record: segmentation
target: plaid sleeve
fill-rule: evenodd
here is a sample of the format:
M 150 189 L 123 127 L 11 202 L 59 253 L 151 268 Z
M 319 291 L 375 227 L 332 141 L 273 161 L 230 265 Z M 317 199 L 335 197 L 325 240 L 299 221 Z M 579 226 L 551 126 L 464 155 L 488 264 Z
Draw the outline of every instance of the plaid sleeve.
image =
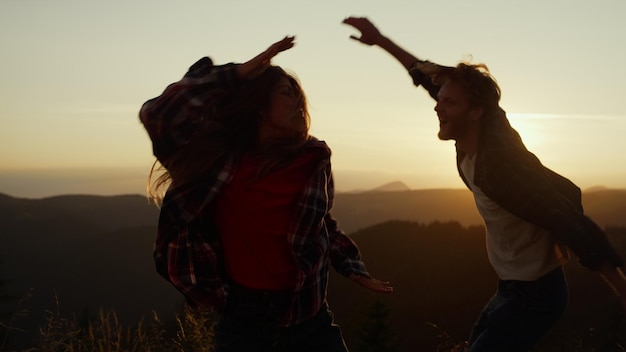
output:
M 204 181 L 186 188 L 181 187 L 168 190 L 163 201 L 160 214 L 157 236 L 154 243 L 153 253 L 157 271 L 162 276 L 184 295 L 189 303 L 196 306 L 208 306 L 220 308 L 225 304 L 225 289 L 223 279 L 223 261 L 219 235 L 212 221 L 202 215 L 224 184 L 230 180 L 233 170 L 232 160 L 229 159 L 206 177 Z
M 348 275 L 353 274 L 370 277 L 365 265 L 361 258 L 360 252 L 355 242 L 341 230 L 339 229 L 336 221 L 330 213 L 326 217 L 325 222 L 329 232 L 330 244 L 330 257 L 333 268 L 342 275 L 347 277 Z
M 234 64 L 229 64 L 221 66 L 214 66 L 210 58 L 204 57 L 194 64 L 180 81 L 170 84 L 161 95 L 149 100 L 142 105 L 139 114 L 140 119 L 152 141 L 154 154 L 162 163 L 187 141 L 194 128 L 194 123 L 200 120 L 205 114 L 210 113 L 210 107 L 216 95 L 220 93 L 220 89 L 234 85 L 237 80 Z
M 294 220 L 290 231 L 289 240 L 297 258 L 296 262 L 298 267 L 299 276 L 297 285 L 300 289 L 305 286 L 305 281 L 309 280 L 317 281 L 321 280 L 320 273 L 327 258 L 328 242 L 323 220 L 326 212 L 328 199 L 326 195 L 325 180 L 323 173 L 316 173 L 313 178 L 312 182 L 307 186 L 298 204 L 298 210 L 297 215 Z M 315 284 L 309 283 L 309 285 L 317 285 L 318 283 Z
M 355 274 L 368 277 L 370 276 L 366 269 L 364 262 L 362 261 L 360 252 L 355 242 L 340 229 L 336 220 L 329 211 L 325 217 L 325 224 L 328 231 L 330 244 L 330 257 L 333 268 L 342 275 L 347 276 L 354 273 Z M 329 210 L 331 209 L 334 201 L 334 181 L 331 173 L 328 179 L 328 186 Z
M 298 258 L 297 262 L 305 276 L 319 271 L 325 261 L 329 259 L 336 271 L 346 276 L 352 273 L 369 276 L 360 255 L 359 249 L 353 240 L 340 230 L 336 221 L 330 212 L 334 201 L 334 185 L 330 162 L 330 151 L 324 142 L 319 141 L 312 143 L 320 148 L 325 148 L 327 154 L 322 163 L 318 172 L 314 175 L 313 180 L 305 190 L 298 206 L 300 211 L 294 222 L 294 229 L 291 236 L 291 241 Z
M 186 228 L 175 236 L 173 241 L 168 242 L 164 250 L 167 269 L 167 278 L 174 287 L 181 292 L 192 306 L 214 307 L 221 308 L 225 303 L 225 292 L 218 266 L 220 262 L 214 249 L 202 238 L 205 234 L 194 231 L 190 228 Z

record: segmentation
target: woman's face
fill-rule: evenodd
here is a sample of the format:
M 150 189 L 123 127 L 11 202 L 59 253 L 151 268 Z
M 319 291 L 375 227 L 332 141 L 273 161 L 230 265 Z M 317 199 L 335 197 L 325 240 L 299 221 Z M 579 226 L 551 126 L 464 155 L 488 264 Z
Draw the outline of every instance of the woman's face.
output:
M 307 128 L 306 118 L 303 110 L 301 106 L 300 92 L 291 83 L 287 77 L 282 77 L 271 93 L 271 100 L 269 110 L 264 114 L 262 114 L 261 129 L 267 136 L 276 137 L 285 137 L 304 133 Z

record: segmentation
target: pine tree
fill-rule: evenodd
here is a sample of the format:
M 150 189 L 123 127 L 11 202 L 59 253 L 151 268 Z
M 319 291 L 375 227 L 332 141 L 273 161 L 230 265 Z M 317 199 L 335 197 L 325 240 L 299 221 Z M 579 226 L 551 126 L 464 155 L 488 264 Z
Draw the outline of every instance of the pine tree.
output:
M 370 308 L 369 314 L 362 326 L 358 338 L 358 352 L 391 352 L 395 351 L 394 340 L 395 335 L 392 331 L 388 322 L 391 310 L 385 306 L 378 296 L 377 296 Z

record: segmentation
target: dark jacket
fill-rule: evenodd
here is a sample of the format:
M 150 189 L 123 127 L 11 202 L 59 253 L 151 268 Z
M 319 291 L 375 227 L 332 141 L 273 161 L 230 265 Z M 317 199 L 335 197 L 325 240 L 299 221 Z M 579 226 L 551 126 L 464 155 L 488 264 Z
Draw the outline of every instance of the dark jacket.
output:
M 509 212 L 533 224 L 549 231 L 555 239 L 569 247 L 579 258 L 581 264 L 596 271 L 602 263 L 607 262 L 616 267 L 625 265 L 623 260 L 612 246 L 603 230 L 584 214 L 581 199 L 581 191 L 576 185 L 566 178 L 545 167 L 534 154 L 527 150 L 518 134 L 509 124 L 505 111 L 498 107 L 492 111 L 486 112 L 481 123 L 481 129 L 477 149 L 474 179 L 473 183 L 481 189 L 487 197 Z M 417 69 L 410 69 L 410 73 L 416 86 L 422 85 L 436 101 L 439 88 L 429 77 Z M 464 177 L 459 166 L 466 154 L 457 148 L 457 166 L 460 176 L 469 188 L 468 182 Z M 444 69 L 452 68 L 440 66 Z

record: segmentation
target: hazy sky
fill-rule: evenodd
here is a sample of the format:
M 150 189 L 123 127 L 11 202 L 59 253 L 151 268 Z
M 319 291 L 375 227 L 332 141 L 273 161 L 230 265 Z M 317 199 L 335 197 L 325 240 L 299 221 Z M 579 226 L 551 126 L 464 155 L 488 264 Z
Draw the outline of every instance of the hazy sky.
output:
M 462 187 L 454 166 L 454 144 L 437 140 L 437 123 L 433 102 L 422 89 L 413 87 L 407 72 L 384 51 L 347 39 L 356 32 L 340 22 L 349 15 L 368 16 L 384 33 L 421 58 L 452 66 L 463 59 L 486 63 L 503 89 L 502 105 L 529 148 L 547 165 L 585 188 L 597 185 L 626 188 L 626 170 L 623 153 L 626 148 L 626 107 L 622 98 L 626 90 L 626 2 L 622 0 L 434 1 L 362 0 L 272 1 L 157 1 L 0 0 L 0 192 L 18 196 L 34 196 L 73 193 L 116 194 L 131 190 L 141 193 L 146 173 L 153 161 L 150 142 L 136 117 L 142 102 L 160 94 L 168 84 L 181 78 L 189 66 L 202 56 L 210 56 L 217 63 L 244 62 L 286 35 L 296 35 L 296 47 L 276 57 L 273 63 L 297 73 L 311 102 L 312 133 L 331 145 L 338 190 L 375 187 L 387 181 L 402 180 L 412 188 Z

